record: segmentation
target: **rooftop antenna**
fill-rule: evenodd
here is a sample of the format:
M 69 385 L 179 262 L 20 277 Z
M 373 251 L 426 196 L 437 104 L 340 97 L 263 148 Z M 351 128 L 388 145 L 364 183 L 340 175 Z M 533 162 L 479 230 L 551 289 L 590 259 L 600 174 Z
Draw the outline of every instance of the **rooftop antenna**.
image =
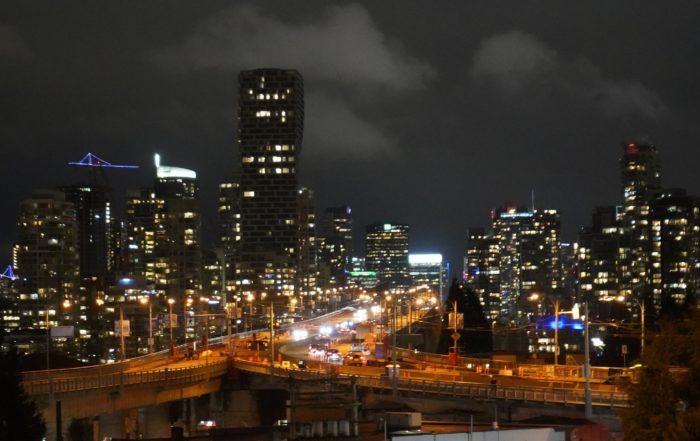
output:
M 0 278 L 3 278 L 13 280 L 17 280 L 19 277 L 15 275 L 13 270 L 12 265 L 8 265 L 7 267 L 1 275 L 0 273 Z
M 534 189 L 531 189 L 531 209 L 533 213 L 535 210 L 535 193 Z

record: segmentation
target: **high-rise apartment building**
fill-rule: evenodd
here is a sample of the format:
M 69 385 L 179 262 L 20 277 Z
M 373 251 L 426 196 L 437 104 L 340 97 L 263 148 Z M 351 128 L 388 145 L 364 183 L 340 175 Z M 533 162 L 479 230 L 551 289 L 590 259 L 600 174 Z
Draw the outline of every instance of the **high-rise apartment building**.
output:
M 629 263 L 631 277 L 629 283 L 629 287 L 633 295 L 637 300 L 645 296 L 651 283 L 650 272 L 651 243 L 650 238 L 651 234 L 649 217 L 650 203 L 656 193 L 661 189 L 660 174 L 660 166 L 656 145 L 645 143 L 627 143 L 622 145 L 623 153 L 620 162 L 623 192 L 623 210 L 622 221 L 625 232 L 629 237 L 630 248 Z
M 697 295 L 700 284 L 700 202 L 696 197 L 688 196 L 684 189 L 668 189 L 659 192 L 651 202 L 649 211 L 651 252 L 650 257 L 650 275 L 653 301 L 654 305 L 675 307 L 684 306 L 689 298 Z
M 298 203 L 299 211 L 298 224 L 299 228 L 298 243 L 298 255 L 297 280 L 295 283 L 296 293 L 300 298 L 298 303 L 300 307 L 304 307 L 309 302 L 316 291 L 318 274 L 317 263 L 317 249 L 316 224 L 315 201 L 313 191 L 307 188 L 301 188 L 298 195 L 299 199 Z
M 124 269 L 124 273 L 141 276 L 152 283 L 160 281 L 162 286 L 166 284 L 164 272 L 156 270 L 156 237 L 163 234 L 163 214 L 165 207 L 165 201 L 157 197 L 151 188 L 143 188 L 136 191 L 127 192 L 126 209 L 127 213 L 126 222 Z
M 202 280 L 201 216 L 198 199 L 198 184 L 195 172 L 184 168 L 160 165 L 160 157 L 156 154 L 156 178 L 154 182 L 154 197 L 163 201 L 163 210 L 155 215 L 159 217 L 159 226 L 156 230 L 155 239 L 155 275 L 156 289 L 162 289 L 166 295 L 183 302 L 187 298 L 197 297 L 201 294 Z
M 328 207 L 325 211 L 323 230 L 323 240 L 319 247 L 319 270 L 320 274 L 319 285 L 323 288 L 335 286 L 342 286 L 346 284 L 351 265 L 353 230 L 352 210 L 350 206 Z
M 180 309 L 187 298 L 200 296 L 202 280 L 201 216 L 197 196 L 198 189 L 195 172 L 184 168 L 161 165 L 159 156 L 156 156 L 156 176 L 153 189 L 145 188 L 127 195 L 127 214 L 125 263 L 126 273 L 141 276 L 159 292 L 175 299 Z
M 48 308 L 50 324 L 78 324 L 80 312 L 77 302 L 79 294 L 80 259 L 78 237 L 78 226 L 74 204 L 66 200 L 64 192 L 52 190 L 37 190 L 32 193 L 31 197 L 22 201 L 18 221 L 18 240 L 13 250 L 13 265 L 19 278 L 19 299 L 21 303 L 22 317 L 20 327 L 37 329 L 46 327 L 45 315 Z M 69 310 L 60 307 L 66 300 L 72 305 Z
M 603 308 L 605 303 L 614 302 L 620 297 L 629 294 L 630 264 L 630 255 L 629 236 L 625 234 L 620 207 L 610 206 L 596 207 L 592 217 L 592 226 L 580 229 L 579 240 L 576 250 L 576 262 L 579 292 L 580 300 L 587 300 L 591 302 L 591 311 L 592 315 L 604 320 L 620 318 L 608 315 L 610 308 Z
M 558 211 L 551 209 L 529 210 L 512 208 L 495 210 L 492 221 L 493 238 L 498 243 L 501 302 L 500 320 L 518 322 L 522 316 L 524 303 L 531 293 L 550 294 L 559 288 L 561 280 L 559 256 L 560 250 L 560 223 Z
M 366 226 L 365 246 L 366 250 L 365 263 L 366 270 L 376 272 L 379 283 L 381 285 L 402 287 L 410 284 L 408 255 L 409 247 L 409 226 L 404 224 L 396 224 L 386 223 L 384 224 L 371 224 Z
M 93 278 L 104 279 L 111 269 L 110 250 L 111 226 L 111 214 L 110 191 L 108 187 L 94 184 L 65 186 L 60 189 L 66 196 L 66 200 L 73 203 L 76 213 L 80 262 L 80 276 L 82 280 Z
M 499 256 L 499 246 L 493 235 L 488 233 L 482 228 L 469 228 L 468 233 L 468 241 L 464 261 L 463 278 L 467 287 L 475 292 L 489 321 L 495 320 L 500 316 L 501 302 Z
M 241 200 L 240 183 L 236 180 L 226 180 L 219 185 L 218 209 L 219 227 L 219 247 L 221 251 L 221 257 L 225 266 L 225 276 L 226 292 L 231 293 L 235 291 L 235 261 L 241 238 L 241 221 L 240 204 Z
M 236 267 L 236 284 L 243 298 L 264 294 L 280 303 L 288 303 L 282 296 L 293 296 L 298 290 L 296 286 L 299 254 L 299 207 L 297 169 L 302 145 L 304 113 L 303 79 L 297 70 L 259 69 L 240 72 L 239 79 L 238 143 L 241 155 L 240 189 L 241 193 L 241 238 Z

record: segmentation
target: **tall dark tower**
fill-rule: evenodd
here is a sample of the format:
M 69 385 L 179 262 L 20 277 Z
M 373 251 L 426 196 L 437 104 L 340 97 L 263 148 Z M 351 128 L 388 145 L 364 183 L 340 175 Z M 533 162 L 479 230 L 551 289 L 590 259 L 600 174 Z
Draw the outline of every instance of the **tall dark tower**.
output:
M 280 303 L 287 301 L 280 296 L 294 296 L 299 246 L 297 166 L 301 150 L 304 116 L 303 79 L 297 70 L 259 69 L 248 71 L 242 71 L 239 76 L 239 128 L 238 139 L 241 155 L 241 238 L 236 270 L 236 283 L 243 298 L 251 296 L 267 297 L 265 301 L 274 299 Z
M 94 184 L 65 186 L 60 189 L 65 193 L 67 201 L 73 203 L 75 208 L 78 228 L 78 235 L 80 262 L 80 274 L 81 280 L 96 278 L 103 282 L 110 269 L 111 212 L 110 195 L 110 189 L 106 186 Z
M 660 168 L 656 146 L 652 144 L 625 143 L 623 147 L 623 155 L 620 161 L 623 191 L 623 205 L 624 209 L 622 219 L 623 228 L 628 236 L 630 245 L 629 266 L 630 279 L 622 281 L 626 291 L 632 294 L 634 298 L 638 300 L 650 294 L 651 276 L 650 266 L 651 246 L 650 203 L 661 188 L 660 177 Z
M 323 284 L 322 288 L 326 288 L 337 285 L 342 286 L 347 282 L 347 275 L 351 268 L 353 229 L 352 211 L 350 206 L 339 206 L 337 207 L 330 207 L 325 209 L 324 226 L 324 239 L 320 248 L 319 263 L 323 271 Z

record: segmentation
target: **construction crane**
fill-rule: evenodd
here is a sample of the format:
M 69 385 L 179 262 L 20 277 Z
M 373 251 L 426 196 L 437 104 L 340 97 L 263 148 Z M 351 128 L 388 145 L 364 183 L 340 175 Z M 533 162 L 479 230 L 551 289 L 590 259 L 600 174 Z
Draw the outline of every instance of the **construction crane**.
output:
M 136 165 L 113 164 L 89 152 L 79 161 L 75 162 L 68 162 L 68 165 L 85 167 L 89 167 L 88 179 L 91 184 L 96 184 L 95 170 L 101 169 L 100 172 L 107 168 L 136 169 L 140 167 Z M 107 182 L 106 176 L 102 175 L 105 182 Z
M 0 273 L 0 278 L 3 278 L 11 280 L 17 280 L 19 277 L 15 275 L 13 270 L 12 265 L 8 265 L 7 267 L 1 275 Z

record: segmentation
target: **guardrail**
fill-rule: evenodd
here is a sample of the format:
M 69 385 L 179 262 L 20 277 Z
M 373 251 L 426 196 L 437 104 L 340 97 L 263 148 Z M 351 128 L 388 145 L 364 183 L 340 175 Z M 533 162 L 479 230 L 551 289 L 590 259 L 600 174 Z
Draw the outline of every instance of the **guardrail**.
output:
M 128 371 L 160 361 L 167 362 L 171 353 L 167 349 L 158 352 L 128 359 L 122 362 L 64 369 L 28 371 L 22 373 L 23 383 L 25 387 L 32 387 L 39 382 L 58 384 L 65 379 L 72 381 L 77 378 L 102 377 L 112 378 L 116 375 L 132 374 Z M 319 317 L 303 321 L 303 323 L 312 323 L 324 320 L 347 311 L 349 307 L 345 307 Z M 231 337 L 242 339 L 249 338 L 255 333 L 270 331 L 266 328 L 235 333 Z M 220 336 L 209 339 L 209 345 L 227 344 L 229 336 Z M 187 344 L 177 345 L 178 350 L 183 351 L 187 348 Z M 283 325 L 282 330 L 295 325 L 294 324 Z M 106 380 L 101 383 L 97 382 L 94 384 L 103 384 Z
M 578 389 L 531 387 L 527 386 L 500 386 L 493 384 L 470 383 L 464 382 L 401 378 L 397 382 L 397 389 L 405 392 L 446 396 L 484 399 L 522 401 L 563 404 L 584 404 L 585 398 L 585 392 Z M 272 368 L 268 363 L 255 362 L 236 359 L 233 367 L 243 371 L 265 375 L 303 380 L 337 378 L 355 378 L 359 387 L 388 390 L 393 387 L 391 378 L 383 376 L 352 375 L 317 370 L 276 367 Z M 610 392 L 592 391 L 591 398 L 594 406 L 617 407 L 627 407 L 627 395 L 619 392 Z
M 168 385 L 173 385 L 203 381 L 215 376 L 220 376 L 227 372 L 227 359 L 216 358 L 211 360 L 204 360 L 193 366 L 178 368 L 164 368 L 153 370 L 135 371 L 131 372 L 123 371 L 97 375 L 83 375 L 72 377 L 63 377 L 37 380 L 23 381 L 25 392 L 29 395 L 40 395 L 44 394 L 70 392 L 93 389 L 113 388 L 162 382 Z
M 398 357 L 407 361 L 429 364 L 465 372 L 470 370 L 465 366 L 472 365 L 471 371 L 477 369 L 482 372 L 489 366 L 488 371 L 497 372 L 503 370 L 510 370 L 515 374 L 521 369 L 519 376 L 530 377 L 556 377 L 569 378 L 576 377 L 583 378 L 583 365 L 558 365 L 555 369 L 554 365 L 528 364 L 510 362 L 488 358 L 458 357 L 456 364 L 450 362 L 447 355 L 422 352 L 418 352 L 404 348 L 396 348 Z M 591 380 L 606 380 L 611 376 L 610 369 L 619 370 L 623 368 L 599 367 L 591 367 Z

